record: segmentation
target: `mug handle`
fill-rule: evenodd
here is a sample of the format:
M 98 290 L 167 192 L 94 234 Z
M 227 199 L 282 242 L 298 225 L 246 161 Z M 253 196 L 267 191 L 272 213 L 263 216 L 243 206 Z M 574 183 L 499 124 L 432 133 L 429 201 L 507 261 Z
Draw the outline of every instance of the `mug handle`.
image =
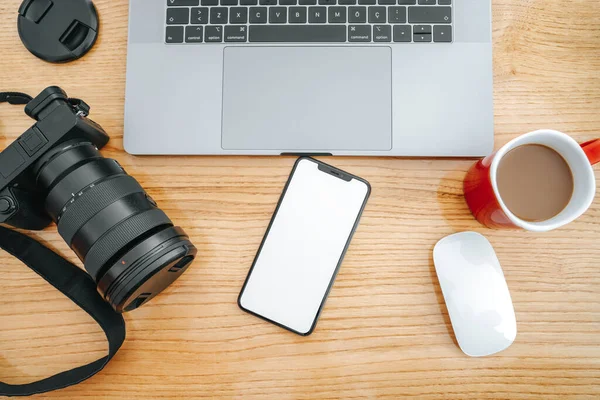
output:
M 600 162 L 600 139 L 594 139 L 581 144 L 581 146 L 590 162 L 592 165 L 596 164 Z

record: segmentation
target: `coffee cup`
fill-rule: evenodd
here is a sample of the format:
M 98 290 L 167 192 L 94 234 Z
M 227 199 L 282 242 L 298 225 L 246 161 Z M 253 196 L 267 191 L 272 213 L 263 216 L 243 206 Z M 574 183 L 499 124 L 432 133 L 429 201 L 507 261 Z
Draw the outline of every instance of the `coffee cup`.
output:
M 464 194 L 468 205 L 473 215 L 482 224 L 493 229 L 523 229 L 528 231 L 541 232 L 553 230 L 572 222 L 586 212 L 592 203 L 596 192 L 596 182 L 592 166 L 600 161 L 600 139 L 591 140 L 580 145 L 570 136 L 554 130 L 539 130 L 515 138 L 491 155 L 481 160 L 471 167 L 464 180 Z M 499 184 L 499 170 L 511 154 L 515 157 L 515 149 L 526 155 L 522 150 L 527 145 L 543 146 L 546 152 L 557 152 L 570 171 L 569 177 L 572 190 L 563 207 L 556 213 L 541 220 L 531 220 L 518 215 L 507 205 L 508 195 L 505 199 Z M 528 206 L 535 211 L 544 205 L 544 200 L 535 200 L 536 196 L 531 196 L 531 200 L 539 203 Z M 541 180 L 557 186 L 553 176 L 546 176 Z M 530 168 L 522 168 L 524 175 L 531 174 Z M 528 187 L 529 194 L 536 187 Z M 518 182 L 520 177 L 516 176 L 514 181 Z M 526 197 L 522 201 L 530 201 Z M 531 149 L 537 151 L 541 149 Z

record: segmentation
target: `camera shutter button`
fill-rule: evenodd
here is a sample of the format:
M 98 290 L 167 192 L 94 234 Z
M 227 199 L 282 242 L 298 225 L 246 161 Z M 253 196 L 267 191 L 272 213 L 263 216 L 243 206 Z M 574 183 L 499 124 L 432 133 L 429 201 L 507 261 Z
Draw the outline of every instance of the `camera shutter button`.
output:
M 6 214 L 13 211 L 14 207 L 14 205 L 11 199 L 9 198 L 3 197 L 1 198 L 0 199 L 0 214 Z

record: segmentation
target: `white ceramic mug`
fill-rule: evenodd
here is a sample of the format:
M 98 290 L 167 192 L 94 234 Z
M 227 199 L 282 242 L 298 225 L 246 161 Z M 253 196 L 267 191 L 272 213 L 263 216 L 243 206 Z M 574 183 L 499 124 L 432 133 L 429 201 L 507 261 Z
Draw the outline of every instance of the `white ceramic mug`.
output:
M 542 232 L 553 230 L 569 223 L 581 216 L 592 204 L 596 191 L 596 181 L 592 165 L 600 162 L 600 139 L 591 140 L 580 145 L 571 137 L 563 133 L 553 130 L 538 130 L 513 139 L 496 152 L 475 164 L 469 171 L 464 181 L 465 197 L 471 211 L 478 221 L 491 228 L 506 228 L 510 229 L 521 228 L 529 231 Z M 548 220 L 537 222 L 526 221 L 517 217 L 506 206 L 498 189 L 497 178 L 498 167 L 506 154 L 517 147 L 530 144 L 537 144 L 546 146 L 555 150 L 566 160 L 573 174 L 574 190 L 570 201 L 562 212 Z

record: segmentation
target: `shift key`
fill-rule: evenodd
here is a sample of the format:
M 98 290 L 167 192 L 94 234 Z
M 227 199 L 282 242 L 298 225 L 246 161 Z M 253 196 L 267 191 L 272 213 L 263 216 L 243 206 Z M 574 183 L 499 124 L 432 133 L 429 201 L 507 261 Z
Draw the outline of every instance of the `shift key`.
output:
M 417 6 L 413 7 L 408 7 L 408 23 L 452 23 L 452 11 L 451 7 L 422 7 Z

